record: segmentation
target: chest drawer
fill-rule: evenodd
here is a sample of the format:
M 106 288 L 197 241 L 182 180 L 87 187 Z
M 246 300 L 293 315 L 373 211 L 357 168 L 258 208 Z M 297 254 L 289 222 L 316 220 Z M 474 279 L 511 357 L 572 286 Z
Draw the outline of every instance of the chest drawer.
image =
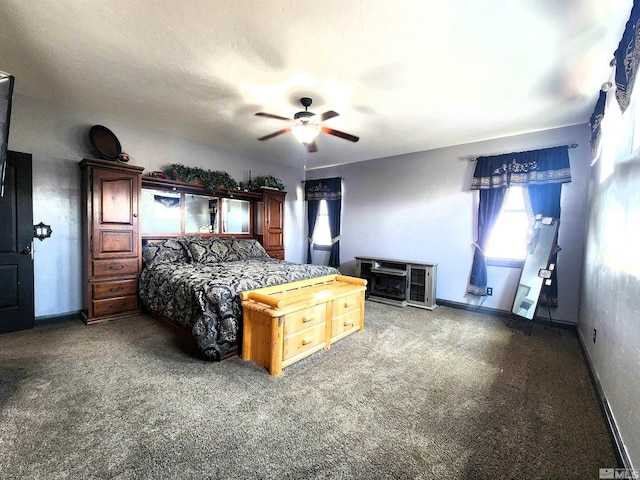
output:
M 126 296 L 93 301 L 93 312 L 94 316 L 99 316 L 104 315 L 115 314 L 138 309 L 138 297 L 134 295 Z
M 284 322 L 283 333 L 286 336 L 301 330 L 315 325 L 319 323 L 325 322 L 326 316 L 326 304 L 321 304 L 316 306 L 286 315 Z
M 363 295 L 360 292 L 349 295 L 333 300 L 332 309 L 332 314 L 334 318 L 345 313 L 361 308 L 360 307 L 361 300 Z
M 125 296 L 130 295 L 137 295 L 138 281 L 134 279 L 130 279 L 128 280 L 124 280 L 111 282 L 97 283 L 92 284 L 93 292 L 93 298 L 96 300 L 108 298 Z
M 359 308 L 337 317 L 333 317 L 331 328 L 332 326 L 331 338 L 333 340 L 345 333 L 351 333 L 360 329 L 361 325 L 360 326 L 361 312 Z
M 138 267 L 139 263 L 137 258 L 133 258 L 129 259 L 98 260 L 92 262 L 93 277 L 135 274 L 138 274 Z
M 317 346 L 326 344 L 326 323 L 322 322 L 312 327 L 300 331 L 284 338 L 283 345 L 283 361 L 284 361 L 310 350 Z

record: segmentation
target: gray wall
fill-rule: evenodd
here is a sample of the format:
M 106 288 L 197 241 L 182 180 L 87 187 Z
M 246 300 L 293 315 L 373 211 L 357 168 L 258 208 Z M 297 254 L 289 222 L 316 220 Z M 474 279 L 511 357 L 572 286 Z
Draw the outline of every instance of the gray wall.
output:
M 579 331 L 634 467 L 640 469 L 640 361 L 640 294 L 640 158 L 637 144 L 640 144 L 640 122 L 637 98 L 622 117 L 612 89 L 608 94 L 608 102 L 602 128 L 601 153 L 591 170 L 588 202 L 589 206 L 588 227 L 580 310 Z M 594 327 L 597 331 L 596 343 L 592 341 Z
M 561 223 L 558 243 L 563 249 L 558 256 L 560 307 L 551 310 L 554 320 L 577 324 L 579 278 L 581 274 L 585 227 L 587 188 L 590 157 L 588 125 L 579 125 L 557 129 L 346 165 L 307 171 L 307 179 L 343 176 L 343 188 L 341 254 L 342 270 L 349 275 L 355 273 L 355 255 L 367 255 L 438 263 L 437 298 L 468 304 L 478 304 L 478 297 L 466 295 L 474 243 L 478 194 L 468 189 L 475 164 L 467 159 L 473 156 L 503 153 L 576 143 L 580 146 L 569 150 L 573 181 L 563 186 Z M 521 269 L 498 267 L 488 267 L 488 283 L 493 289 L 493 296 L 486 299 L 483 306 L 510 312 Z M 547 311 L 538 313 L 547 316 Z
M 76 312 L 82 308 L 81 255 L 81 194 L 79 161 L 90 154 L 88 131 L 91 125 L 102 124 L 111 129 L 119 139 L 123 149 L 131 155 L 130 163 L 146 167 L 146 172 L 157 170 L 171 163 L 180 163 L 228 172 L 239 181 L 246 180 L 250 169 L 253 176 L 260 174 L 272 174 L 282 179 L 288 190 L 285 211 L 286 237 L 285 241 L 287 261 L 303 262 L 303 232 L 304 207 L 301 184 L 304 174 L 303 168 L 295 169 L 245 158 L 211 146 L 147 129 L 121 118 L 100 116 L 89 112 L 76 110 L 51 102 L 15 94 L 14 98 L 9 145 L 9 149 L 33 154 L 33 185 L 34 223 L 50 224 L 53 230 L 52 237 L 43 241 L 35 240 L 35 306 L 36 318 Z

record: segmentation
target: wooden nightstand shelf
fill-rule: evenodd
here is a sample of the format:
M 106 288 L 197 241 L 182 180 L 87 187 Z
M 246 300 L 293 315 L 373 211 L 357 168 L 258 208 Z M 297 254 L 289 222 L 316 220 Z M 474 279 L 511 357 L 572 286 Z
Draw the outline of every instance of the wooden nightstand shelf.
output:
M 292 364 L 322 349 L 328 349 L 330 345 L 350 334 L 364 329 L 364 294 L 366 287 L 366 280 L 338 275 L 330 275 L 241 293 L 243 312 L 243 333 L 242 356 L 244 360 L 250 360 L 265 367 L 271 375 L 280 375 L 283 368 Z

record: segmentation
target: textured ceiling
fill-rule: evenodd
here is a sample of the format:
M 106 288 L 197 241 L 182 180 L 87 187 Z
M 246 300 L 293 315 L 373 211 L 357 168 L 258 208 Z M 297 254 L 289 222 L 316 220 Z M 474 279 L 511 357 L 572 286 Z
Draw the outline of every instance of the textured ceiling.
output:
M 16 76 L 16 92 L 100 113 L 124 117 L 154 129 L 205 142 L 256 159 L 267 159 L 288 165 L 316 167 L 382 157 L 586 122 L 595 104 L 599 88 L 610 77 L 610 62 L 632 8 L 633 0 L 447 0 L 348 0 L 1 0 L 0 5 L 0 69 Z M 288 117 L 302 109 L 298 100 L 303 96 L 313 97 L 312 111 L 320 113 L 330 109 L 341 113 L 325 125 L 361 137 L 357 144 L 323 134 L 317 140 L 319 152 L 309 153 L 289 133 L 261 143 L 255 139 L 285 127 L 285 122 L 253 115 L 260 111 Z

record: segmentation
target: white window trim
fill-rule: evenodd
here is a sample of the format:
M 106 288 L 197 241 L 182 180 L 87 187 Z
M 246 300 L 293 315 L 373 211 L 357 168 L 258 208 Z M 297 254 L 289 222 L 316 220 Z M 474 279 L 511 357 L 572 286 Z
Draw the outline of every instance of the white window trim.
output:
M 525 258 L 521 259 L 504 258 L 498 257 L 485 256 L 487 266 L 493 266 L 511 268 L 521 268 L 524 266 L 524 262 L 526 258 L 526 253 Z M 535 219 L 532 208 L 529 193 L 526 185 L 521 187 L 521 189 L 524 201 L 524 208 L 529 221 L 529 229 L 533 226 Z M 500 211 L 499 215 L 501 215 L 503 210 L 504 204 Z

